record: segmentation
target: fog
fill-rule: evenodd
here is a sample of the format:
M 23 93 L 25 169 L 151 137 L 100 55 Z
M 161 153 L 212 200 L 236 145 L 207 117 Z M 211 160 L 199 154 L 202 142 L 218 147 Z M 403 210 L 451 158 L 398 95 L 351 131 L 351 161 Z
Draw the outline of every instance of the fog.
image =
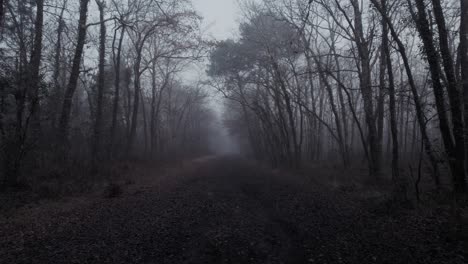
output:
M 464 0 L 121 0 L 1 0 L 0 5 L 0 263 L 468 263 L 468 199 L 466 179 L 468 168 L 468 2 Z
M 239 18 L 240 13 L 238 4 L 236 0 L 196 0 L 192 2 L 194 7 L 203 17 L 203 22 L 207 28 L 208 34 L 218 40 L 223 40 L 232 37 L 237 30 L 238 30 L 238 26 L 236 22 Z

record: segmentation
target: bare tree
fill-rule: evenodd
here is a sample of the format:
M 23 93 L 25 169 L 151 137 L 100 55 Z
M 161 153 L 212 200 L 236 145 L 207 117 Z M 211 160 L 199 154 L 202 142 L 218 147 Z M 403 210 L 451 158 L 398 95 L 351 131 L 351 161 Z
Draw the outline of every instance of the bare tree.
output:
M 78 26 L 78 32 L 75 52 L 73 57 L 72 66 L 68 83 L 65 93 L 64 98 L 59 124 L 59 140 L 62 142 L 67 142 L 68 140 L 69 127 L 73 96 L 75 92 L 77 87 L 80 70 L 81 61 L 83 53 L 83 49 L 85 44 L 87 28 L 86 21 L 87 21 L 88 9 L 89 0 L 80 0 L 80 6 Z
M 110 132 L 110 150 L 114 152 L 114 148 L 116 137 L 116 133 L 118 122 L 118 117 L 120 97 L 121 86 L 120 81 L 121 83 L 121 74 L 122 52 L 122 47 L 124 39 L 126 28 L 125 20 L 126 14 L 120 14 L 120 18 L 118 20 L 120 24 L 116 29 L 114 33 L 113 44 L 112 46 L 113 62 L 115 66 L 115 70 L 114 89 L 115 89 L 112 110 L 112 118 Z M 116 40 L 118 31 L 120 28 L 120 35 L 118 41 L 117 50 L 116 54 L 114 44 Z M 113 1 L 113 2 L 115 6 L 115 1 Z
M 104 88 L 105 74 L 104 70 L 105 64 L 106 40 L 106 28 L 104 16 L 105 3 L 104 1 L 96 0 L 96 4 L 98 5 L 100 17 L 100 26 L 99 49 L 99 57 L 97 93 L 97 97 L 96 114 L 94 126 L 94 139 L 92 149 L 92 159 L 95 165 L 99 158 L 99 154 L 101 147 L 101 141 L 103 129 L 103 100 Z
M 448 90 L 448 94 L 453 122 L 453 130 L 451 131 L 445 107 L 444 90 L 442 85 L 440 68 L 438 56 L 433 38 L 433 34 L 430 28 L 426 13 L 425 5 L 423 0 L 416 0 L 417 14 L 413 14 L 422 40 L 429 64 L 438 114 L 441 132 L 447 154 L 449 158 L 449 163 L 454 180 L 455 188 L 459 191 L 464 190 L 464 155 L 463 123 L 461 113 L 461 102 L 456 87 L 449 83 Z M 453 67 L 453 65 L 445 65 L 448 67 Z M 453 132 L 454 139 L 452 139 L 452 132 Z
M 399 147 L 398 130 L 396 116 L 396 105 L 395 86 L 391 55 L 390 50 L 390 45 L 388 35 L 388 26 L 384 19 L 382 19 L 382 51 L 381 60 L 385 60 L 386 69 L 388 76 L 389 112 L 390 110 L 390 123 L 392 139 L 392 177 L 394 182 L 395 196 L 398 199 L 405 201 L 407 200 L 406 185 L 405 180 L 401 178 L 400 170 L 399 151 L 400 153 Z M 388 13 L 386 0 L 380 2 L 383 16 L 387 16 Z M 383 69 L 381 73 L 386 73 Z M 382 78 L 383 82 L 386 79 Z
M 38 115 L 39 109 L 39 87 L 41 79 L 39 74 L 42 54 L 44 9 L 44 1 L 40 0 L 36 2 L 36 10 L 33 29 L 34 29 L 33 44 L 31 49 L 29 62 L 26 57 L 26 38 L 23 34 L 23 22 L 21 16 L 19 22 L 16 18 L 11 6 L 8 6 L 17 33 L 20 37 L 20 52 L 22 59 L 20 70 L 20 74 L 25 76 L 20 79 L 18 89 L 15 93 L 16 105 L 16 119 L 15 132 L 11 139 L 7 142 L 5 149 L 7 153 L 5 160 L 5 174 L 3 186 L 10 187 L 16 185 L 19 172 L 23 159 L 28 147 L 26 145 L 28 139 L 31 125 L 33 124 L 35 129 L 39 126 L 39 119 Z M 29 98 L 29 110 L 26 114 L 26 99 Z M 37 129 L 34 133 L 40 133 Z
M 468 1 L 464 0 L 461 0 L 461 10 L 460 33 L 460 42 L 459 47 L 461 66 L 461 75 L 462 87 L 464 104 L 464 108 L 465 138 L 465 158 L 467 162 L 465 164 L 465 168 L 468 168 L 468 106 Z

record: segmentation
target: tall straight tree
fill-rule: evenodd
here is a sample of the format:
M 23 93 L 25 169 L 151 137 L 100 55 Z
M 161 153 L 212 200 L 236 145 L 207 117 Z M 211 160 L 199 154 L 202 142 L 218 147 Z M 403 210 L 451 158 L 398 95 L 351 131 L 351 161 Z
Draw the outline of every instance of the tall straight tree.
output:
M 147 42 L 150 38 L 163 23 L 167 20 L 158 18 L 153 21 L 139 21 L 143 22 L 142 25 L 134 27 L 130 32 L 133 36 L 133 40 L 132 40 L 134 48 L 135 56 L 133 67 L 134 80 L 133 81 L 134 88 L 133 97 L 134 97 L 133 104 L 133 108 L 131 112 L 131 117 L 129 129 L 129 132 L 127 136 L 127 153 L 130 154 L 133 147 L 137 131 L 138 115 L 140 107 L 141 89 L 141 79 L 142 75 L 147 68 L 145 67 L 142 68 L 143 51 Z
M 62 36 L 64 32 L 65 28 L 64 14 L 66 6 L 68 1 L 64 0 L 61 9 L 60 13 L 57 20 L 58 24 L 57 29 L 57 37 L 55 47 L 54 61 L 53 68 L 53 77 L 52 75 L 54 85 L 54 89 L 52 93 L 52 97 L 51 99 L 53 107 L 60 104 L 61 100 L 63 96 L 63 85 L 60 81 L 60 75 L 62 70 L 61 65 L 63 38 Z M 52 118 L 52 127 L 56 128 L 57 116 L 53 108 L 54 112 Z
M 439 44 L 445 76 L 447 80 L 447 87 L 449 100 L 451 108 L 452 123 L 453 129 L 453 134 L 455 146 L 453 155 L 456 169 L 452 170 L 455 191 L 461 193 L 466 191 L 465 166 L 465 155 L 464 128 L 462 106 L 462 98 L 458 88 L 455 71 L 455 65 L 450 51 L 447 26 L 442 6 L 440 0 L 432 0 L 433 9 L 439 35 Z
M 392 177 L 394 184 L 394 195 L 396 199 L 403 201 L 407 200 L 406 193 L 406 185 L 404 179 L 402 179 L 399 170 L 399 150 L 398 127 L 396 114 L 396 97 L 394 77 L 390 49 L 390 45 L 388 36 L 389 32 L 387 23 L 382 18 L 382 49 L 383 51 L 381 59 L 385 62 L 386 68 L 388 79 L 389 110 L 390 114 L 390 127 L 392 139 Z M 381 0 L 382 12 L 386 17 L 388 13 L 387 8 L 387 0 Z M 386 73 L 384 69 L 382 73 Z
M 386 13 L 384 11 L 380 5 L 376 0 L 371 0 L 372 4 L 377 8 L 382 17 L 386 23 L 390 32 L 394 42 L 397 44 L 398 50 L 401 56 L 408 80 L 409 85 L 411 90 L 416 112 L 416 118 L 418 122 L 422 139 L 424 145 L 425 151 L 429 158 L 433 171 L 435 183 L 438 188 L 440 186 L 439 171 L 437 161 L 433 150 L 433 146 L 429 138 L 427 124 L 420 96 L 414 79 L 412 69 L 409 60 L 407 51 L 396 30 L 390 16 Z
M 92 160 L 95 165 L 99 157 L 100 147 L 101 143 L 103 120 L 103 100 L 104 88 L 105 74 L 104 70 L 105 64 L 105 55 L 106 49 L 105 45 L 106 39 L 106 27 L 104 17 L 105 1 L 97 0 L 95 1 L 98 6 L 100 17 L 99 57 L 98 73 L 97 94 L 96 114 L 94 128 L 94 139 L 92 149 Z
M 42 53 L 43 31 L 44 9 L 44 0 L 36 0 L 36 17 L 34 29 L 35 29 L 34 42 L 33 50 L 32 50 L 29 69 L 29 84 L 31 91 L 31 106 L 30 113 L 33 118 L 35 123 L 39 121 L 38 113 L 39 103 L 40 65 L 41 65 Z
M 435 44 L 433 35 L 426 12 L 426 6 L 424 0 L 416 0 L 417 14 L 413 14 L 419 33 L 421 37 L 429 66 L 439 120 L 440 128 L 452 175 L 455 192 L 463 192 L 466 188 L 464 181 L 464 150 L 463 123 L 461 113 L 461 106 L 460 97 L 456 87 L 452 86 L 451 81 L 448 81 L 448 96 L 449 100 L 453 126 L 453 131 L 451 131 L 447 114 L 444 95 L 444 88 L 442 84 L 442 73 L 440 72 L 439 57 Z M 443 66 L 449 68 L 454 66 L 445 61 Z M 442 38 L 447 36 L 443 34 Z M 444 42 L 444 40 L 439 41 Z
M 125 24 L 121 24 L 121 30 L 117 48 L 117 52 L 115 55 L 115 51 L 114 46 L 112 49 L 114 61 L 115 68 L 115 72 L 114 87 L 115 91 L 113 100 L 112 113 L 112 118 L 110 132 L 110 141 L 111 151 L 113 151 L 115 142 L 115 138 L 117 126 L 117 117 L 119 109 L 120 94 L 121 64 L 121 57 L 123 40 L 125 35 Z M 113 37 L 115 38 L 117 34 L 117 29 Z
M 354 27 L 355 41 L 359 57 L 360 71 L 360 87 L 363 99 L 365 116 L 368 130 L 368 139 L 370 159 L 370 172 L 372 176 L 377 176 L 380 172 L 380 165 L 381 153 L 379 153 L 377 129 L 376 126 L 373 103 L 373 99 L 371 70 L 370 46 L 369 48 L 370 42 L 365 36 L 364 32 L 361 7 L 358 0 L 350 0 L 354 13 Z
M 69 127 L 72 104 L 73 96 L 76 90 L 79 76 L 80 72 L 81 60 L 83 53 L 84 46 L 86 38 L 87 27 L 86 22 L 87 22 L 88 8 L 89 0 L 80 0 L 80 6 L 78 26 L 78 30 L 77 41 L 75 51 L 72 62 L 72 67 L 70 73 L 69 81 L 65 92 L 59 124 L 58 131 L 59 139 L 61 143 L 67 143 L 68 139 Z
M 460 34 L 460 44 L 459 51 L 460 49 L 461 73 L 461 77 L 463 94 L 464 102 L 464 108 L 465 116 L 464 114 L 465 128 L 465 158 L 467 162 L 465 164 L 465 169 L 468 169 L 468 0 L 461 0 L 461 11 Z
M 6 148 L 8 153 L 5 161 L 6 167 L 6 171 L 4 179 L 4 187 L 14 186 L 16 184 L 22 160 L 25 154 L 24 148 L 28 137 L 28 134 L 31 121 L 37 124 L 41 121 L 37 115 L 39 104 L 39 98 L 40 68 L 42 55 L 44 8 L 44 0 L 36 0 L 36 16 L 34 22 L 34 31 L 33 44 L 31 52 L 30 59 L 25 68 L 26 70 L 21 73 L 26 74 L 20 83 L 25 87 L 20 87 L 23 96 L 18 97 L 22 100 L 16 100 L 20 103 L 17 106 L 17 117 L 16 132 L 14 138 Z M 25 101 L 24 100 L 26 93 L 29 97 L 30 103 L 29 116 L 23 124 L 23 119 L 25 108 Z

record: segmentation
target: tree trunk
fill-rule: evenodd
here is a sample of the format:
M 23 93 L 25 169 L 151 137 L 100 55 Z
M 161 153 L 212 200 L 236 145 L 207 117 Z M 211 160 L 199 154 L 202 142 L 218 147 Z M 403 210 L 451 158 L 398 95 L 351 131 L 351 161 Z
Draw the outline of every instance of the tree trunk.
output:
M 54 91 L 52 95 L 52 100 L 51 108 L 59 106 L 63 96 L 63 88 L 59 81 L 61 69 L 60 64 L 62 48 L 62 34 L 64 30 L 65 26 L 65 22 L 63 19 L 64 13 L 66 6 L 67 1 L 64 1 L 58 20 L 57 35 L 57 42 L 55 46 L 54 63 L 53 77 L 54 87 Z M 57 117 L 56 109 L 50 109 L 52 112 L 52 128 L 56 128 Z
M 465 128 L 465 153 L 466 162 L 465 167 L 468 168 L 468 0 L 461 0 L 461 12 L 460 35 L 460 45 L 459 49 L 460 51 L 461 77 L 463 94 L 464 104 L 464 108 L 465 116 L 464 114 Z
M 390 120 L 390 124 L 392 139 L 392 179 L 394 183 L 394 194 L 396 199 L 400 201 L 407 201 L 406 186 L 405 180 L 401 178 L 399 171 L 399 145 L 397 124 L 396 109 L 395 87 L 391 55 L 389 47 L 388 30 L 388 25 L 382 20 L 382 57 L 381 59 L 386 61 L 386 65 L 388 77 L 388 84 Z M 386 0 L 382 0 L 381 2 L 383 14 L 387 15 L 387 7 Z
M 127 142 L 127 154 L 131 155 L 131 152 L 133 148 L 134 140 L 136 136 L 137 125 L 138 119 L 139 104 L 140 94 L 140 82 L 141 72 L 140 74 L 142 46 L 137 49 L 137 56 L 135 61 L 134 70 L 134 99 L 132 115 L 130 129 Z
M 162 100 L 163 94 L 170 80 L 170 73 L 167 73 L 161 86 L 158 93 L 156 93 L 156 80 L 155 63 L 153 63 L 152 80 L 152 95 L 151 110 L 151 114 L 150 121 L 151 119 L 150 127 L 151 149 L 151 154 L 153 158 L 158 150 L 157 132 L 159 124 L 159 118 Z
M 156 113 L 156 70 L 155 63 L 154 61 L 152 62 L 151 81 L 152 86 L 151 93 L 151 103 L 150 108 L 151 106 L 150 117 L 150 152 L 151 158 L 154 158 L 155 156 L 157 146 L 156 133 L 156 118 L 157 120 Z
M 68 139 L 69 127 L 72 104 L 73 96 L 77 87 L 78 80 L 80 72 L 80 68 L 82 55 L 86 37 L 87 26 L 86 26 L 88 7 L 89 0 L 80 0 L 80 15 L 78 25 L 78 31 L 77 44 L 73 58 L 71 70 L 69 80 L 65 94 L 62 109 L 58 131 L 59 133 L 59 139 L 62 144 L 68 144 Z
M 389 47 L 384 47 L 384 45 L 382 42 L 380 53 L 379 77 L 379 91 L 376 110 L 377 122 L 378 148 L 382 156 L 383 150 L 383 143 L 384 127 L 385 93 L 386 86 L 385 86 L 386 62 L 386 56 L 385 49 Z M 386 26 L 382 20 L 383 31 L 387 31 L 382 33 L 382 41 L 383 43 L 385 38 L 384 34 L 388 34 L 388 30 Z M 386 0 L 382 0 L 383 3 Z M 388 43 L 388 35 L 387 38 Z
M 448 83 L 447 87 L 451 109 L 453 132 L 454 142 L 455 144 L 453 152 L 454 163 L 452 173 L 454 190 L 458 193 L 462 193 L 466 192 L 465 163 L 465 151 L 463 115 L 461 94 L 459 92 L 454 69 L 455 68 L 454 61 L 451 54 L 448 41 L 448 34 L 444 15 L 440 0 L 432 0 L 434 13 L 438 29 L 439 35 L 440 50 L 444 67 L 445 74 Z M 420 3 L 422 0 L 418 0 Z
M 342 125 L 341 121 L 340 121 L 338 112 L 333 94 L 332 88 L 322 68 L 321 62 L 319 58 L 314 57 L 316 61 L 317 66 L 319 73 L 319 77 L 324 85 L 327 91 L 329 99 L 330 106 L 333 114 L 338 136 L 338 143 L 344 167 L 348 167 L 348 160 L 346 148 L 344 140 Z
M 36 0 L 36 14 L 35 27 L 34 46 L 31 55 L 30 63 L 28 73 L 29 77 L 30 101 L 31 99 L 30 112 L 30 116 L 29 118 L 32 123 L 32 127 L 34 131 L 35 135 L 33 136 L 38 136 L 40 132 L 40 106 L 39 101 L 40 75 L 40 68 L 42 53 L 43 26 L 44 14 L 44 0 Z
M 338 97 L 341 107 L 342 132 L 343 147 L 344 163 L 346 168 L 349 164 L 349 141 L 348 136 L 349 138 L 348 127 L 348 117 L 346 111 L 346 106 L 342 90 L 346 88 L 342 86 L 341 69 L 338 57 L 336 51 L 336 44 L 334 38 L 331 44 L 331 48 L 336 66 L 337 71 L 336 80 L 338 84 L 337 91 Z
M 148 151 L 148 136 L 147 119 L 146 110 L 144 98 L 143 93 L 140 88 L 140 96 L 141 104 L 143 119 L 143 123 L 144 141 L 144 155 L 147 155 Z
M 370 53 L 368 43 L 369 42 L 365 39 L 362 21 L 362 16 L 358 0 L 350 0 L 353 7 L 355 19 L 355 40 L 358 51 L 361 66 L 360 81 L 360 87 L 364 104 L 364 109 L 365 117 L 368 129 L 368 141 L 370 158 L 369 171 L 370 175 L 375 178 L 380 176 L 380 156 L 378 144 L 378 138 L 375 120 L 373 103 L 372 82 L 371 76 Z
M 457 185 L 457 179 L 464 175 L 464 161 L 460 163 L 459 157 L 460 155 L 457 145 L 461 141 L 463 142 L 459 134 L 454 131 L 455 141 L 452 138 L 449 122 L 445 105 L 444 94 L 442 83 L 437 51 L 434 44 L 433 33 L 430 29 L 428 20 L 426 14 L 425 5 L 423 0 L 416 0 L 416 6 L 418 10 L 418 15 L 414 15 L 419 32 L 423 43 L 431 74 L 433 87 L 436 103 L 439 119 L 440 128 L 452 175 L 455 189 L 462 189 L 463 187 Z M 456 106 L 458 99 L 453 97 L 457 97 L 457 92 L 449 90 L 449 99 L 451 107 L 454 127 L 457 127 L 457 132 L 460 125 L 458 120 L 456 120 L 461 111 L 460 105 Z
M 433 152 L 432 144 L 427 133 L 427 126 L 423 110 L 418 91 L 415 84 L 412 72 L 406 52 L 406 48 L 401 41 L 388 15 L 384 13 L 379 3 L 375 0 L 370 0 L 379 11 L 386 23 L 394 40 L 396 43 L 404 65 L 413 97 L 416 111 L 416 115 L 420 128 L 422 140 L 424 143 L 426 153 L 430 160 L 434 173 L 434 178 L 436 186 L 439 187 L 440 183 L 439 178 L 439 171 L 436 158 Z M 446 117 L 444 104 L 436 100 L 437 106 L 437 111 L 439 115 L 439 122 L 443 136 L 448 129 L 448 125 Z M 441 96 L 443 102 L 443 93 L 440 95 L 440 89 L 434 88 L 436 97 L 436 99 Z M 438 86 L 433 86 L 438 88 Z
M 293 150 L 292 164 L 294 168 L 299 168 L 301 161 L 301 152 L 299 144 L 297 137 L 297 133 L 296 129 L 294 116 L 290 98 L 288 93 L 287 88 L 280 71 L 278 66 L 276 62 L 273 62 L 273 67 L 276 73 L 277 80 L 281 89 L 281 93 L 284 100 L 286 106 L 287 118 L 288 122 L 285 123 L 285 126 L 290 128 L 286 128 L 286 132 L 288 129 L 292 138 Z M 286 138 L 289 145 L 289 137 Z M 281 107 L 280 103 L 277 107 Z
M 120 94 L 120 83 L 121 61 L 121 53 L 123 40 L 125 33 L 125 24 L 122 27 L 117 49 L 117 54 L 115 57 L 115 77 L 114 84 L 115 92 L 113 100 L 112 113 L 112 120 L 110 134 L 111 135 L 110 140 L 111 140 L 110 145 L 111 146 L 110 151 L 115 151 L 114 147 L 117 127 L 117 119 L 119 106 Z
M 92 163 L 97 164 L 99 157 L 101 146 L 102 129 L 103 107 L 104 81 L 105 83 L 105 57 L 106 27 L 104 19 L 104 13 L 105 3 L 98 0 L 95 1 L 98 6 L 100 17 L 100 36 L 99 57 L 98 74 L 97 93 L 96 114 L 94 126 L 94 138 L 92 148 Z
M 5 143 L 6 158 L 4 159 L 5 167 L 4 187 L 11 187 L 15 186 L 20 172 L 21 162 L 25 154 L 25 146 L 28 135 L 29 125 L 31 121 L 37 124 L 40 119 L 38 115 L 39 99 L 40 75 L 39 75 L 42 53 L 43 28 L 44 12 L 44 0 L 38 0 L 36 3 L 36 16 L 34 24 L 34 40 L 29 63 L 20 67 L 19 72 L 23 74 L 20 83 L 20 90 L 14 95 L 17 102 L 17 109 L 16 113 L 17 123 L 14 138 Z M 24 122 L 25 103 L 26 95 L 29 95 L 30 103 L 29 116 Z M 32 131 L 37 133 L 40 131 Z
M 131 86 L 131 78 L 132 74 L 130 70 L 126 68 L 125 75 L 125 81 L 124 85 L 126 94 L 125 107 L 125 122 L 126 126 L 125 130 L 127 139 L 129 138 L 131 125 L 131 109 L 132 103 L 131 94 L 132 94 L 130 86 Z

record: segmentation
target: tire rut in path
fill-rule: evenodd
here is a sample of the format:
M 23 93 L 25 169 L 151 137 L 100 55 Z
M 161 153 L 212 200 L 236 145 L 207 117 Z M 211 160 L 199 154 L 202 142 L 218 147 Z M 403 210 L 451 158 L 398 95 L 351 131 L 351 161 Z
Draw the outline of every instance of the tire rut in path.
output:
M 181 189 L 191 190 L 187 192 L 190 197 L 201 202 L 202 210 L 195 210 L 203 215 L 192 215 L 193 218 L 206 217 L 205 223 L 193 227 L 192 232 L 199 234 L 183 248 L 190 248 L 187 253 L 183 253 L 178 262 L 182 259 L 187 263 L 306 263 L 306 256 L 299 232 L 294 224 L 288 221 L 288 215 L 279 215 L 275 208 L 275 202 L 266 200 L 261 194 L 269 191 L 262 186 L 263 175 L 242 163 L 222 161 L 198 171 L 203 177 L 187 182 L 188 186 L 184 185 Z

